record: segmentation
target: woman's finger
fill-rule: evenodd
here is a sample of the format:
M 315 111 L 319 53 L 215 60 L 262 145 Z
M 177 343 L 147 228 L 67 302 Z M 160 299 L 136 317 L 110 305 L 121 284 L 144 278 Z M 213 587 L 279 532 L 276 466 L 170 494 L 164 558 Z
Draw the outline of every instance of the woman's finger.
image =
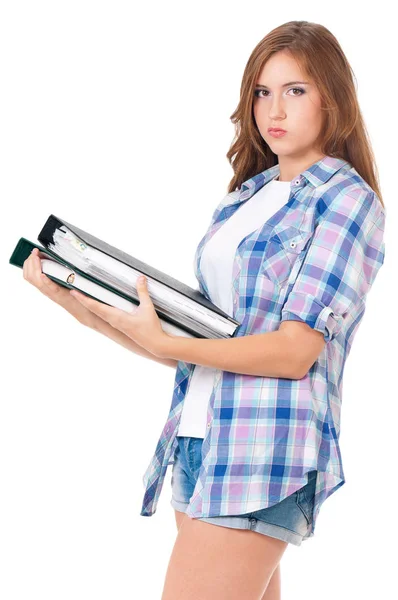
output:
M 24 279 L 28 280 L 29 268 L 32 262 L 32 252 L 25 260 L 23 264 L 23 273 Z
M 41 277 L 42 272 L 40 259 L 38 255 L 38 250 L 34 248 L 34 252 L 30 256 L 31 261 L 29 266 L 30 272 L 31 281 L 37 288 L 41 289 L 43 285 L 43 281 Z
M 24 262 L 23 268 L 24 278 L 30 283 L 39 289 L 44 294 L 50 297 L 54 297 L 54 295 L 59 293 L 59 286 L 44 274 L 41 267 L 41 260 L 39 256 L 39 249 L 34 248 L 29 257 Z
M 33 257 L 32 252 L 29 257 L 24 261 L 24 265 L 23 269 L 24 273 L 24 278 L 31 283 L 32 281 L 31 282 L 32 273 Z

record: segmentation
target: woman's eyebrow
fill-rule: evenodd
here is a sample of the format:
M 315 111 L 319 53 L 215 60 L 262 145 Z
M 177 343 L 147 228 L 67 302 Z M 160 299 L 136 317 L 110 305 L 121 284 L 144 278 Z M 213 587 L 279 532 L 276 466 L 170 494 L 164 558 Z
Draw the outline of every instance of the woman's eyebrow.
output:
M 308 84 L 311 82 L 305 81 L 291 81 L 293 82 L 289 82 L 282 85 L 281 87 L 287 87 L 291 85 L 298 84 Z M 260 84 L 257 84 L 256 87 L 268 89 L 270 89 L 266 86 Z

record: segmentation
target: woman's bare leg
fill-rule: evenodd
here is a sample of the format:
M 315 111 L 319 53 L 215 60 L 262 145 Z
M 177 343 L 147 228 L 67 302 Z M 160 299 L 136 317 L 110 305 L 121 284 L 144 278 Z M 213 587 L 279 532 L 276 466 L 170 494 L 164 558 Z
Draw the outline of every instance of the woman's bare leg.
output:
M 186 515 L 182 512 L 177 510 L 175 510 L 175 515 L 177 527 L 178 532 L 179 530 L 181 525 Z
M 268 582 L 266 590 L 260 600 L 280 600 L 281 596 L 281 583 L 280 564 L 280 560 L 279 560 Z M 179 531 L 185 519 L 189 520 L 184 513 L 176 510 L 175 515 L 178 531 Z M 288 545 L 286 543 L 285 547 Z
M 267 588 L 262 597 L 261 600 L 281 600 L 281 579 L 280 562 L 274 571 L 272 576 L 268 584 Z

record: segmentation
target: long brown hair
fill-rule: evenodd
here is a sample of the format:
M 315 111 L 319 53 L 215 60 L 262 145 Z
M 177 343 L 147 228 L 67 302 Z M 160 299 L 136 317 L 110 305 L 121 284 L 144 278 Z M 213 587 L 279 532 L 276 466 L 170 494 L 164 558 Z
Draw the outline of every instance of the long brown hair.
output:
M 305 74 L 312 78 L 320 93 L 322 110 L 326 113 L 318 141 L 314 142 L 323 154 L 347 160 L 374 191 L 384 207 L 380 189 L 378 172 L 371 144 L 361 112 L 354 84 L 355 75 L 337 40 L 329 30 L 320 24 L 304 21 L 291 21 L 277 27 L 267 34 L 256 46 L 250 56 L 245 68 L 241 85 L 239 104 L 230 118 L 235 127 L 235 137 L 229 150 L 226 155 L 234 171 L 234 175 L 228 186 L 228 193 L 240 188 L 242 183 L 262 171 L 278 163 L 278 158 L 261 136 L 253 115 L 253 104 L 254 92 L 261 70 L 269 58 L 278 51 L 288 51 L 296 60 Z

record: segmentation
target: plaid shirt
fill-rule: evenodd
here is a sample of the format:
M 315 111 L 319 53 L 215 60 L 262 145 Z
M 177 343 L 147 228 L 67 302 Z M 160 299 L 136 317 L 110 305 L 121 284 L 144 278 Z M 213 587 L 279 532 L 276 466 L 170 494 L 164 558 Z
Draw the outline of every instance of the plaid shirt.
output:
M 289 200 L 264 225 L 241 240 L 235 255 L 231 291 L 233 298 L 233 316 L 241 323 L 234 337 L 259 334 L 278 329 L 282 321 L 293 320 L 303 322 L 323 333 L 326 342 L 322 351 L 305 376 L 300 379 L 257 376 L 217 370 L 207 412 L 207 432 L 202 445 L 202 463 L 187 511 L 190 518 L 245 514 L 277 503 L 307 484 L 307 472 L 317 470 L 315 501 L 311 530 L 304 539 L 312 537 L 320 507 L 327 498 L 345 483 L 339 441 L 343 370 L 355 334 L 364 314 L 366 297 L 384 260 L 385 252 L 384 240 L 385 210 L 374 192 L 347 161 L 327 155 L 292 180 Z M 153 456 L 143 478 L 145 489 L 141 515 L 150 516 L 155 512 L 168 465 L 173 464 L 179 422 L 185 396 L 196 364 L 179 361 L 176 371 L 171 407 Z M 207 231 L 197 247 L 194 264 L 200 291 L 212 300 L 200 269 L 200 260 L 205 244 L 241 205 L 280 172 L 279 163 L 247 180 L 240 189 L 226 195 L 215 211 Z

